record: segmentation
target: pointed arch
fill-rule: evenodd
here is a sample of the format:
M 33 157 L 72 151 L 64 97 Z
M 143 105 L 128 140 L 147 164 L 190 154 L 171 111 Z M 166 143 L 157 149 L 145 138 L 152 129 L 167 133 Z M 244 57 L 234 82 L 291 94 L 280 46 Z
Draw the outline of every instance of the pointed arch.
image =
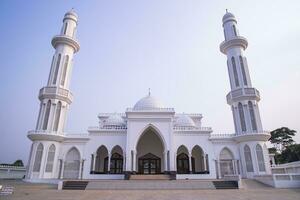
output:
M 241 102 L 239 102 L 238 105 L 238 109 L 240 118 L 241 128 L 244 133 L 246 130 L 246 125 L 244 111 L 243 106 Z
M 247 172 L 253 172 L 253 170 L 254 172 L 252 159 L 250 147 L 246 144 L 244 147 L 244 157 L 246 165 L 246 168 Z
M 233 165 L 234 155 L 231 150 L 227 147 L 224 147 L 220 152 L 219 156 L 220 170 L 221 174 L 220 175 L 221 177 L 225 177 L 223 176 L 229 174 L 234 174 L 234 167 Z
M 186 174 L 190 173 L 190 169 L 189 154 L 190 154 L 188 148 L 184 145 L 180 145 L 177 149 L 176 163 L 177 169 L 177 173 L 182 174 Z
M 231 59 L 233 69 L 233 73 L 236 87 L 239 87 L 239 79 L 237 70 L 235 58 L 232 56 Z
M 164 151 L 167 148 L 165 140 L 160 130 L 154 125 L 150 123 L 151 124 L 149 124 L 142 129 L 142 130 L 139 135 L 139 136 L 136 141 L 135 150 L 137 150 L 137 147 L 138 143 L 143 136 L 145 134 L 150 130 L 152 130 L 159 138 L 162 142 Z
M 161 173 L 165 170 L 167 165 L 165 157 L 166 156 L 164 153 L 166 149 L 166 144 L 162 135 L 158 128 L 151 124 L 148 124 L 142 131 L 136 143 L 135 150 L 136 148 L 136 155 L 134 155 L 137 162 L 136 164 L 135 162 L 135 169 L 137 168 L 138 169 L 138 173 L 145 174 L 154 174 Z M 153 156 L 148 156 L 151 155 Z
M 97 150 L 96 152 L 96 156 L 95 160 L 96 158 L 95 167 L 95 173 L 107 173 L 108 171 L 108 150 L 106 146 L 105 145 L 101 145 Z
M 111 151 L 110 172 L 110 173 L 115 174 L 119 174 L 123 173 L 123 166 L 124 156 L 123 149 L 118 145 L 117 145 L 113 147 Z
M 257 144 L 256 147 L 256 154 L 257 158 L 258 166 L 260 172 L 265 172 L 265 164 L 263 150 L 260 144 Z
M 250 117 L 252 128 L 253 131 L 257 131 L 257 127 L 255 115 L 253 104 L 251 101 L 248 101 L 248 105 Z
M 192 149 L 191 151 L 192 159 L 192 172 L 195 173 L 201 173 L 205 171 L 206 171 L 206 160 L 205 155 L 203 150 L 199 145 L 195 145 Z
M 63 174 L 63 178 L 70 179 L 78 179 L 79 176 L 80 162 L 81 157 L 80 152 L 76 147 L 71 147 L 73 148 L 70 148 L 65 157 L 64 167 Z
M 55 155 L 56 148 L 54 144 L 52 144 L 49 148 L 48 153 L 46 167 L 45 172 L 52 172 L 53 168 L 53 166 Z
M 56 84 L 57 79 L 59 70 L 59 68 L 61 60 L 61 54 L 58 54 L 58 56 L 56 64 L 54 73 L 53 82 L 51 83 Z
M 34 164 L 33 168 L 33 172 L 40 172 L 41 167 L 41 163 L 43 154 L 44 147 L 42 143 L 39 143 L 36 151 Z
M 56 108 L 55 117 L 54 126 L 53 130 L 56 131 L 58 130 L 59 123 L 60 119 L 61 111 L 62 104 L 60 100 L 57 104 Z
M 48 100 L 46 107 L 46 109 L 44 117 L 43 126 L 43 130 L 47 130 L 49 118 L 51 106 L 51 100 Z

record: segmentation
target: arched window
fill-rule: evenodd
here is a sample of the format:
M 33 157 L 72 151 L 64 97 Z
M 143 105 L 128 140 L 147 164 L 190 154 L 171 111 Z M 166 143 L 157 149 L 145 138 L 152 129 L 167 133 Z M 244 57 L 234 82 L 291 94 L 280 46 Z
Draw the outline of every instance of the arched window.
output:
M 55 155 L 55 151 L 56 149 L 54 144 L 52 144 L 49 148 L 47 159 L 46 170 L 44 171 L 48 172 L 52 172 L 53 168 L 54 159 Z
M 231 26 L 233 27 L 233 31 L 235 36 L 237 36 L 237 32 L 236 27 L 235 25 Z
M 244 85 L 247 85 L 247 81 L 245 69 L 243 60 L 242 56 L 239 56 L 239 58 L 241 69 L 242 72 Z
M 252 127 L 253 131 L 257 131 L 257 127 L 255 115 L 253 105 L 254 104 L 250 101 L 249 100 L 248 104 L 250 116 Z
M 43 130 L 47 130 L 48 123 L 50 111 L 51 106 L 51 102 L 49 99 L 46 106 L 46 110 L 44 118 L 43 126 Z
M 51 80 L 51 75 L 53 68 L 54 60 L 55 56 L 53 54 L 51 65 L 50 71 L 48 79 L 48 84 L 52 83 L 51 82 L 51 81 L 50 78 Z
M 256 152 L 258 164 L 259 170 L 260 171 L 262 172 L 265 171 L 265 165 L 264 160 L 263 151 L 262 147 L 258 144 L 256 146 Z
M 39 172 L 41 167 L 41 162 L 43 154 L 43 145 L 40 143 L 37 148 L 35 158 L 33 169 L 33 172 Z
M 66 34 L 67 30 L 68 23 L 66 23 L 64 29 L 64 33 L 62 34 Z
M 54 125 L 54 129 L 52 130 L 57 131 L 58 129 L 58 127 L 60 118 L 61 110 L 61 106 L 62 106 L 60 101 L 59 101 L 56 108 L 55 119 Z
M 58 74 L 61 57 L 61 54 L 58 54 L 58 56 L 55 69 L 53 81 L 53 84 L 56 84 Z
M 177 156 L 177 173 L 180 174 L 188 174 L 190 172 L 189 169 L 189 158 L 187 154 L 183 153 L 182 153 L 178 155 Z
M 62 78 L 61 81 L 61 85 L 64 86 L 65 82 L 67 69 L 69 60 L 69 56 L 67 54 L 65 57 L 65 62 L 63 68 Z
M 235 59 L 233 56 L 231 59 L 233 68 L 234 78 L 236 87 L 240 86 L 239 85 L 238 75 L 236 65 Z
M 239 103 L 238 106 L 239 113 L 241 126 L 242 130 L 242 131 L 246 131 L 246 126 L 244 112 L 243 107 L 241 103 Z
M 251 153 L 250 149 L 248 145 L 245 145 L 244 148 L 244 154 L 246 165 L 247 172 L 252 172 L 254 171 L 253 166 Z

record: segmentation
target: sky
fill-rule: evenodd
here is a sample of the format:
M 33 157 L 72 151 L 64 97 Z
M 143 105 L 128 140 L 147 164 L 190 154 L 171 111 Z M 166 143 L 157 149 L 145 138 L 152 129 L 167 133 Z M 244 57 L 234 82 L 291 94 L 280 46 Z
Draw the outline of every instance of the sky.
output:
M 277 0 L 230 0 L 226 1 L 182 0 L 150 0 L 74 1 L 63 0 L 31 1 L 0 0 L 0 55 L 1 60 L 0 65 L 0 163 L 9 163 L 21 158 L 26 163 L 28 159 L 31 141 L 27 137 L 27 132 L 35 128 L 39 109 L 38 90 L 46 85 L 54 50 L 51 44 L 51 38 L 61 30 L 63 15 L 73 7 L 79 16 L 77 36 L 82 48 L 75 56 L 70 88 L 75 98 L 70 107 L 66 129 L 66 133 L 87 133 L 88 126 L 98 126 L 97 114 L 104 112 L 125 112 L 126 108 L 131 107 L 151 90 L 151 94 L 161 100 L 166 107 L 174 107 L 177 113 L 202 113 L 203 117 L 202 126 L 211 126 L 215 133 L 230 133 L 234 132 L 231 110 L 226 101 L 226 95 L 230 90 L 226 61 L 226 56 L 219 51 L 219 45 L 224 39 L 222 27 L 222 17 L 227 9 L 235 15 L 238 21 L 239 34 L 248 39 L 249 45 L 245 53 L 248 63 L 253 86 L 257 88 L 261 94 L 259 105 L 264 130 L 272 130 L 285 126 L 297 131 L 296 141 L 300 143 L 300 89 L 300 38 L 300 1 L 296 0 L 283 1 Z

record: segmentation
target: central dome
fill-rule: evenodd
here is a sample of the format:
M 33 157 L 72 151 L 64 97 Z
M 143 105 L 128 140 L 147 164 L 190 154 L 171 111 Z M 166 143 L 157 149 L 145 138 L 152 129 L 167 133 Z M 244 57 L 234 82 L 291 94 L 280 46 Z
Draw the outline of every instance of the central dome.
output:
M 165 107 L 163 105 L 158 99 L 154 98 L 156 97 L 151 96 L 150 92 L 149 95 L 141 99 L 134 105 L 133 110 L 158 110 Z

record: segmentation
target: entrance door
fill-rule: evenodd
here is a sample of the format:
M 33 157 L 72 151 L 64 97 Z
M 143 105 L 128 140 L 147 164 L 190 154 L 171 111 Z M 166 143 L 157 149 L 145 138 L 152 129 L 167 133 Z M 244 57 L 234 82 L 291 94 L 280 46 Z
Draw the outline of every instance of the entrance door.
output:
M 139 173 L 142 174 L 156 174 L 161 173 L 161 159 L 158 157 L 150 153 L 147 154 L 139 158 Z

